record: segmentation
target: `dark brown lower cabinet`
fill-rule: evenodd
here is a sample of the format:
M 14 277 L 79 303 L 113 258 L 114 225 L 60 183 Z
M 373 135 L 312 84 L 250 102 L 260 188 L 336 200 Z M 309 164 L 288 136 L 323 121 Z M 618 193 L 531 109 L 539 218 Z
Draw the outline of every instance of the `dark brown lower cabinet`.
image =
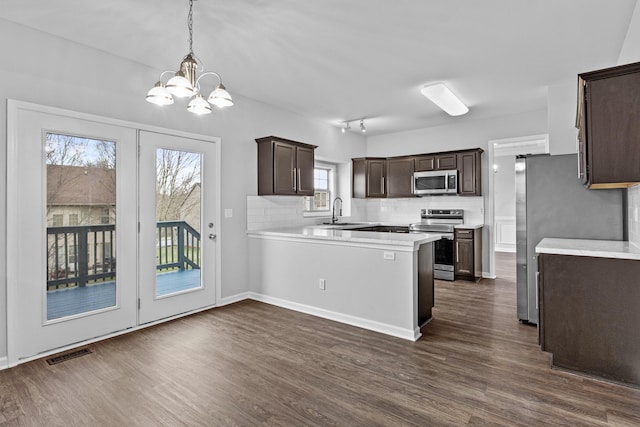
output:
M 640 386 L 640 264 L 640 260 L 547 254 L 539 254 L 538 258 L 539 338 L 542 350 L 552 353 L 552 365 Z
M 473 229 L 456 229 L 454 235 L 455 238 L 454 243 L 454 275 L 456 280 L 479 280 L 482 276 L 482 228 L 477 228 Z

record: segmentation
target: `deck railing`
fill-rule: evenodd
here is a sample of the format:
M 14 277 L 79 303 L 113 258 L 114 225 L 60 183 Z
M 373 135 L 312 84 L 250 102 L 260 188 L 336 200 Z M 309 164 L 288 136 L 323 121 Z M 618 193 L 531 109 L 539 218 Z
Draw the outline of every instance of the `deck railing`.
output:
M 200 233 L 197 231 L 185 221 L 164 221 L 157 223 L 157 241 L 158 243 L 156 265 L 157 270 L 164 271 L 177 269 L 181 270 L 192 269 L 200 269 Z
M 93 283 L 112 280 L 116 277 L 115 224 L 72 226 L 47 227 L 47 290 L 53 290 L 72 287 L 81 287 Z M 166 221 L 157 223 L 156 269 L 160 271 L 200 269 L 200 234 L 185 221 Z

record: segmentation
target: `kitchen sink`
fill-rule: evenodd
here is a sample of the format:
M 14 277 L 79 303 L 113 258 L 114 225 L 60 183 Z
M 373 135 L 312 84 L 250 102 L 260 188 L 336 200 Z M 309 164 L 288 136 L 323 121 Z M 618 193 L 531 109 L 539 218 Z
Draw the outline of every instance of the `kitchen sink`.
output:
M 409 233 L 409 226 L 392 226 L 376 225 L 374 226 L 368 226 L 355 228 L 352 230 L 359 231 L 367 231 L 380 232 L 403 233 Z

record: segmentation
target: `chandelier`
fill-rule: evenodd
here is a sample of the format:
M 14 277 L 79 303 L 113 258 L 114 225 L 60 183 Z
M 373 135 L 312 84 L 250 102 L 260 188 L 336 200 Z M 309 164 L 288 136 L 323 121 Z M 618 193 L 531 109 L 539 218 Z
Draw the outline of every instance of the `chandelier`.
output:
M 161 73 L 158 81 L 149 91 L 145 97 L 148 102 L 161 106 L 174 104 L 174 97 L 185 98 L 192 98 L 188 105 L 187 110 L 198 115 L 208 114 L 212 112 L 211 105 L 221 108 L 233 105 L 233 100 L 223 84 L 220 75 L 214 72 L 202 72 L 204 68 L 198 62 L 192 48 L 193 42 L 193 0 L 189 0 L 188 26 L 189 36 L 189 52 L 182 60 L 178 71 L 165 71 Z M 218 84 L 205 101 L 201 93 L 200 80 L 204 77 L 211 75 L 217 77 Z M 165 84 L 162 80 L 166 73 L 175 74 Z M 198 67 L 202 68 L 201 75 L 197 76 Z

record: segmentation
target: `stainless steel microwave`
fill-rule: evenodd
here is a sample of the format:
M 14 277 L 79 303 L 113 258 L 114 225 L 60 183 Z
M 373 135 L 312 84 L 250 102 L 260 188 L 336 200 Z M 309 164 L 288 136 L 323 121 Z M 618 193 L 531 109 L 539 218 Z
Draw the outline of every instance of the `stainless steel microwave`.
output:
M 458 188 L 458 170 L 440 170 L 436 171 L 414 172 L 412 181 L 413 189 L 413 194 L 418 196 L 444 194 L 457 194 Z

